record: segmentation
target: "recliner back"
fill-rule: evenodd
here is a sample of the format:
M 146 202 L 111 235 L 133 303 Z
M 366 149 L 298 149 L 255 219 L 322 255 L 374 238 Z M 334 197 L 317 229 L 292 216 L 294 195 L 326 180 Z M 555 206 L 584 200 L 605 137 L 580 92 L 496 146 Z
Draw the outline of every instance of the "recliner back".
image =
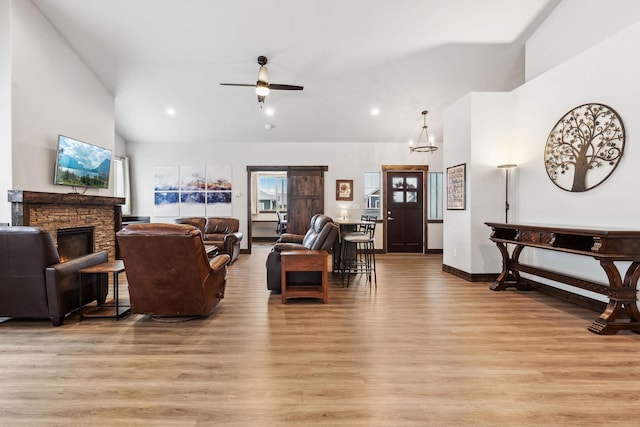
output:
M 301 244 L 306 248 L 312 250 L 330 250 L 337 235 L 338 231 L 338 227 L 333 222 L 332 218 L 321 214 L 315 214 L 311 220 L 311 227 L 307 232 Z
M 211 264 L 207 257 L 200 231 L 192 225 L 152 223 L 154 224 L 132 224 L 117 233 L 118 242 L 124 263 L 129 284 L 130 299 L 133 313 L 170 316 L 203 315 L 210 313 L 224 295 L 226 275 L 226 267 L 214 274 Z M 229 259 L 228 255 L 220 255 L 226 265 Z
M 83 305 L 99 298 L 102 302 L 107 294 L 107 283 L 94 276 L 84 277 L 83 295 L 80 295 L 79 274 L 80 269 L 93 266 L 108 261 L 108 251 L 101 251 L 89 254 L 61 263 L 51 232 L 38 227 L 20 226 L 10 227 L 0 226 L 0 316 L 20 318 L 49 318 L 56 327 L 62 324 L 66 314 L 78 308 L 82 299 Z
M 49 317 L 49 312 L 46 294 L 45 271 L 47 267 L 59 262 L 59 257 L 52 237 L 50 233 L 37 227 L 0 227 L 0 315 L 19 317 L 31 316 L 36 317 Z

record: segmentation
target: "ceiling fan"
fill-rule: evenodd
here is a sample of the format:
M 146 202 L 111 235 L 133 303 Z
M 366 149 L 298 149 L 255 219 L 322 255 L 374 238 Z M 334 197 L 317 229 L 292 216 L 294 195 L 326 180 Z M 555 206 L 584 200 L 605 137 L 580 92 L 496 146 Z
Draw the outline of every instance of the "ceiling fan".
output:
M 232 86 L 255 87 L 256 94 L 258 98 L 258 103 L 263 103 L 270 90 L 303 90 L 303 86 L 280 84 L 269 84 L 267 68 L 265 66 L 268 61 L 266 56 L 259 56 L 256 61 L 260 66 L 256 84 L 226 83 L 220 83 L 220 85 L 227 86 Z

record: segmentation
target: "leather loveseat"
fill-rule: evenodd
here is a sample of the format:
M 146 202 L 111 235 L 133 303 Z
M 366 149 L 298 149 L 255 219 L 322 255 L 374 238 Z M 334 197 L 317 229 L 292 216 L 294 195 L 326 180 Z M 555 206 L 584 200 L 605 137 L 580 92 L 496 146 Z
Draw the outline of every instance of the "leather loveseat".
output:
M 180 317 L 185 316 L 205 316 L 211 313 L 224 296 L 226 284 L 226 266 L 230 258 L 227 254 L 218 255 L 209 261 L 199 230 L 191 225 L 153 223 L 149 224 L 131 224 L 121 230 L 116 234 L 127 275 L 132 313 L 156 316 Z
M 267 288 L 275 292 L 281 292 L 281 258 L 280 254 L 282 251 L 299 250 L 322 250 L 331 251 L 339 232 L 339 227 L 333 223 L 332 218 L 321 214 L 317 214 L 312 217 L 310 224 L 310 228 L 305 235 L 300 235 L 288 233 L 283 233 L 278 240 L 267 257 L 266 265 L 267 271 Z M 317 272 L 291 272 L 288 278 L 288 283 L 293 284 L 304 284 L 313 281 L 317 281 Z
M 234 262 L 237 258 L 240 252 L 240 247 L 243 235 L 239 230 L 239 220 L 235 218 L 223 217 L 188 217 L 186 218 L 179 218 L 175 220 L 175 224 L 186 224 L 194 226 L 201 231 L 205 245 L 215 245 L 219 248 L 219 253 L 227 253 L 230 257 L 230 263 Z
M 62 325 L 67 314 L 79 308 L 80 300 L 79 270 L 100 264 L 108 261 L 108 251 L 102 251 L 85 255 L 65 262 L 61 262 L 52 236 L 49 231 L 37 227 L 19 226 L 12 227 L 0 226 L 0 317 L 49 319 L 55 327 Z M 96 300 L 103 304 L 107 294 L 107 283 L 95 275 L 85 275 L 82 299 L 83 305 Z

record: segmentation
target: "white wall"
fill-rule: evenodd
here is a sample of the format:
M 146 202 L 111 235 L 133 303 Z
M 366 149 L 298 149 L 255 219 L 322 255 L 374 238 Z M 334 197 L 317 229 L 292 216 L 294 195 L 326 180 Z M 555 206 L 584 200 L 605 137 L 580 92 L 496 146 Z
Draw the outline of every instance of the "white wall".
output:
M 12 164 L 11 129 L 11 15 L 11 0 L 0 0 L 0 199 L 6 199 L 6 195 L 11 186 Z M 9 203 L 2 203 L 0 206 L 0 223 L 11 223 L 11 212 Z
M 472 94 L 471 131 L 473 138 L 470 148 L 471 158 L 471 166 L 468 171 L 470 216 L 470 236 L 471 248 L 470 271 L 495 271 L 501 266 L 494 257 L 496 249 L 494 244 L 487 240 L 488 227 L 483 223 L 488 220 L 495 221 L 504 221 L 505 191 L 505 184 L 504 170 L 496 168 L 498 165 L 512 163 L 512 147 L 516 144 L 511 140 L 510 127 L 512 120 L 508 102 L 509 94 L 503 93 Z
M 562 0 L 553 12 L 529 39 L 526 44 L 526 62 L 525 81 L 530 80 L 584 51 L 596 43 L 611 36 L 640 19 L 640 2 L 636 0 Z M 602 59 L 608 63 L 610 58 Z
M 510 157 L 507 162 L 519 164 L 511 183 L 515 189 L 510 199 L 513 210 L 512 222 L 578 226 L 626 228 L 640 228 L 640 198 L 634 196 L 636 184 L 640 179 L 640 170 L 636 166 L 640 161 L 640 151 L 636 135 L 640 134 L 640 105 L 636 102 L 640 91 L 636 79 L 640 72 L 640 59 L 635 55 L 631 55 L 640 40 L 640 23 L 636 23 L 566 61 L 504 96 L 496 97 L 491 94 L 475 94 L 460 101 L 469 104 L 470 118 L 456 104 L 447 110 L 445 125 L 445 167 L 453 164 L 449 160 L 449 149 L 456 145 L 454 153 L 463 153 L 471 145 L 472 177 L 470 192 L 472 225 L 466 236 L 459 235 L 451 244 L 458 244 L 465 238 L 471 245 L 472 259 L 461 269 L 470 273 L 495 273 L 499 271 L 500 259 L 498 249 L 485 253 L 481 246 L 488 245 L 489 229 L 484 227 L 484 241 L 480 242 L 480 231 L 485 220 L 503 220 L 503 210 L 499 213 L 488 210 L 482 203 L 492 194 L 490 189 L 477 187 L 493 180 L 504 186 L 503 178 L 496 179 L 495 169 L 482 169 L 491 156 L 484 155 L 488 137 L 509 141 L 503 147 Z M 571 193 L 560 189 L 551 182 L 545 171 L 543 156 L 547 136 L 560 117 L 576 106 L 592 102 L 608 104 L 621 115 L 626 131 L 626 142 L 624 156 L 616 170 L 605 183 L 585 193 Z M 593 280 L 606 282 L 606 277 L 596 261 L 589 258 L 528 248 L 522 253 L 521 261 Z M 451 260 L 449 234 L 460 232 L 449 228 L 457 225 L 450 212 L 445 219 L 445 263 Z M 449 128 L 459 126 L 465 129 L 471 123 L 470 141 L 449 139 Z M 489 120 L 488 111 L 502 112 L 505 120 Z M 482 260 L 486 256 L 493 257 L 493 261 Z M 577 289 L 580 294 L 590 294 Z M 562 289 L 567 286 L 554 284 Z M 475 216 L 476 210 L 483 213 Z M 503 190 L 498 193 L 503 197 Z
M 113 150 L 115 135 L 114 110 L 114 98 L 48 21 L 30 1 L 13 1 L 11 21 L 12 37 L 11 41 L 12 51 L 11 59 L 12 89 L 11 105 L 12 117 L 12 189 L 21 190 L 68 193 L 71 188 L 53 185 L 54 170 L 58 133 Z M 86 194 L 113 195 L 111 185 L 108 190 L 89 190 Z M 5 204 L 6 196 L 2 196 L 2 200 Z
M 186 144 L 170 144 L 162 145 L 138 143 L 129 143 L 127 148 L 131 161 L 131 167 L 134 208 L 134 214 L 149 216 L 156 222 L 172 222 L 174 218 L 154 218 L 153 191 L 153 168 L 159 166 L 175 166 L 232 165 L 233 192 L 240 191 L 240 197 L 233 197 L 232 215 L 240 220 L 241 231 L 247 232 L 247 166 L 327 165 L 329 170 L 325 173 L 325 213 L 334 217 L 338 217 L 342 208 L 350 209 L 350 216 L 359 218 L 362 212 L 364 195 L 364 172 L 380 171 L 383 164 L 429 165 L 430 171 L 442 171 L 441 149 L 434 154 L 424 153 L 410 153 L 406 143 L 261 143 Z M 335 202 L 335 179 L 354 179 L 354 202 Z M 382 226 L 376 231 L 377 239 L 382 239 Z M 352 209 L 354 204 L 359 204 L 359 209 Z
M 444 220 L 443 239 L 443 264 L 467 272 L 471 271 L 470 214 L 471 209 L 468 197 L 466 201 L 468 207 L 464 210 L 446 210 L 447 203 L 446 198 L 447 194 L 446 185 L 446 168 L 465 163 L 470 168 L 471 154 L 470 146 L 471 142 L 471 111 L 472 95 L 468 94 L 446 109 L 443 115 L 443 144 L 444 148 L 443 165 L 445 170 L 444 181 L 444 207 L 443 216 Z M 468 182 L 465 189 L 469 189 Z
M 505 192 L 504 171 L 496 167 L 501 164 L 512 163 L 511 156 L 512 141 L 510 135 L 511 113 L 506 103 L 509 98 L 509 93 L 471 93 L 445 110 L 445 142 L 446 146 L 444 160 L 445 169 L 460 164 L 466 164 L 466 210 L 446 210 L 444 219 L 443 264 L 465 272 L 494 271 L 500 267 L 494 255 L 495 248 L 487 239 L 487 228 L 484 221 L 504 221 Z

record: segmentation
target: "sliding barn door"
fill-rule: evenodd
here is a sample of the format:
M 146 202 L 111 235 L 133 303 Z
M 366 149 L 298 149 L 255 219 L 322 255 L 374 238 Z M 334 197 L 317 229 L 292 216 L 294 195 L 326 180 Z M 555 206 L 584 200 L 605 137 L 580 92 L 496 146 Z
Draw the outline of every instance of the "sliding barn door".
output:
M 311 217 L 316 214 L 320 213 L 324 213 L 324 172 L 328 168 L 325 166 L 319 166 L 299 167 L 290 167 L 288 171 L 288 189 L 287 220 L 287 232 L 297 234 L 305 234 L 309 228 Z

